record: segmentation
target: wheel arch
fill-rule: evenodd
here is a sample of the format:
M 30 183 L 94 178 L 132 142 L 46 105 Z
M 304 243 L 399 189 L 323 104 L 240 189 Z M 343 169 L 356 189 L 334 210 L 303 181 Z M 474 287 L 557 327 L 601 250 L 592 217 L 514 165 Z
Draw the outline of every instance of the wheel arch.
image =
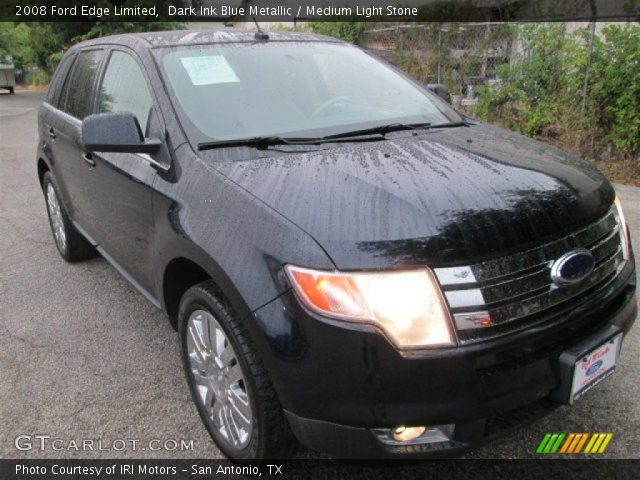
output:
M 206 280 L 212 280 L 208 272 L 197 263 L 185 257 L 177 257 L 168 262 L 164 270 L 162 277 L 162 295 L 164 308 L 174 329 L 177 329 L 178 316 L 178 312 L 180 301 L 185 292 L 191 287 Z
M 222 270 L 214 262 L 198 261 L 186 256 L 177 256 L 166 263 L 162 276 L 162 304 L 174 329 L 177 329 L 179 304 L 184 293 L 193 286 L 204 281 L 212 281 L 222 299 L 228 302 L 241 318 L 245 317 L 250 313 L 250 309 Z

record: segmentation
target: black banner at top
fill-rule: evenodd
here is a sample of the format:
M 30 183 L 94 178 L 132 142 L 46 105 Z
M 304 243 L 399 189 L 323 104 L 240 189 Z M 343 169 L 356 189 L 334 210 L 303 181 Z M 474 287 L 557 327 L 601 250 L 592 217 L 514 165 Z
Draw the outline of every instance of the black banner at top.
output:
M 581 20 L 640 20 L 640 0 L 398 0 L 80 0 L 3 0 L 0 6 L 0 20 L 22 22 L 55 21 L 125 21 L 146 22 L 165 21 L 178 22 L 221 21 L 225 22 L 246 21 L 273 22 L 328 21 L 412 21 L 421 22 L 436 21 L 459 22 L 486 21 L 558 21 Z

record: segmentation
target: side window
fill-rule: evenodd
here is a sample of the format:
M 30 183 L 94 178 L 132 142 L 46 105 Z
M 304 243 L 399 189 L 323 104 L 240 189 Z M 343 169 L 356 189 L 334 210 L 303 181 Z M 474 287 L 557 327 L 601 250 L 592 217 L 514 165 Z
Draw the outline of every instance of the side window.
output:
M 75 53 L 64 57 L 56 69 L 56 70 L 50 83 L 45 99 L 46 102 L 55 107 L 58 107 L 61 92 L 71 66 L 75 57 Z
M 66 85 L 66 101 L 63 109 L 69 114 L 82 120 L 83 118 L 91 113 L 93 95 L 92 94 L 94 81 L 100 62 L 103 52 L 102 50 L 87 50 L 79 53 L 69 80 Z
M 146 132 L 150 112 L 153 105 L 153 101 L 141 69 L 133 57 L 126 53 L 119 51 L 114 51 L 110 57 L 98 97 L 98 113 L 130 112 L 135 115 L 138 120 L 142 133 Z

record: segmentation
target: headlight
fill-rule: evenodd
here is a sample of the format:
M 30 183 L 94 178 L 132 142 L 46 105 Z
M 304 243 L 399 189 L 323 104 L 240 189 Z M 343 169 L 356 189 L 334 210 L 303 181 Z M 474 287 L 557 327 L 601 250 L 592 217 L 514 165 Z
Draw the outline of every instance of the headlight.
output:
M 624 215 L 621 204 L 618 197 L 616 195 L 614 202 L 616 209 L 615 215 L 619 226 L 620 238 L 624 260 L 630 259 L 630 236 L 627 224 Z
M 369 323 L 380 327 L 398 348 L 446 346 L 454 344 L 449 314 L 438 286 L 431 271 L 426 269 L 400 272 L 376 273 L 348 273 L 319 271 L 288 265 L 286 271 L 298 297 L 307 308 L 321 315 L 351 322 Z

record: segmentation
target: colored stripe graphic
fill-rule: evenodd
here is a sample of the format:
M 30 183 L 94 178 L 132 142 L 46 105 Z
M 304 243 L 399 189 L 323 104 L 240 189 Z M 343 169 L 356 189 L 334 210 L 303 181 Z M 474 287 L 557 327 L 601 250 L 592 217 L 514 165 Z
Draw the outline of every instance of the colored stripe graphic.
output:
M 565 433 L 547 433 L 539 445 L 537 449 L 537 453 L 548 454 L 552 454 L 557 452 L 561 445 L 566 435 Z
M 546 445 L 544 450 L 543 453 L 548 454 L 548 453 L 552 453 L 551 450 L 558 436 L 558 434 L 557 433 L 553 433 L 550 438 Z
M 567 452 L 567 450 L 573 441 L 576 435 L 575 433 L 570 433 L 562 447 L 559 453 L 563 454 Z
M 584 453 L 589 454 L 600 453 L 604 452 L 613 435 L 614 434 L 608 433 L 597 433 L 593 434 L 592 438 L 587 446 Z
M 569 447 L 567 453 L 571 454 L 576 452 L 577 447 L 583 440 L 584 435 L 580 433 L 576 433 L 573 441 Z
M 550 433 L 546 433 L 542 441 L 540 443 L 536 451 L 536 453 L 540 453 L 538 454 L 544 453 L 544 450 L 551 436 L 551 434 Z
M 589 435 L 588 433 L 582 433 L 581 432 L 579 441 L 576 446 L 574 451 L 570 453 L 580 453 Z
M 604 453 L 605 450 L 611 440 L 613 436 L 613 434 L 612 433 L 608 433 L 605 438 L 601 445 L 599 450 L 598 453 Z
M 587 454 L 591 452 L 591 448 L 593 447 L 597 440 L 599 436 L 599 434 L 592 434 L 585 448 L 584 454 L 585 453 Z
M 564 438 L 565 438 L 566 434 L 564 433 L 560 433 L 557 438 L 556 442 L 555 443 L 551 449 L 549 453 L 556 453 L 560 447 Z
M 562 433 L 553 432 L 545 434 L 536 451 L 539 454 L 553 454 L 557 453 L 562 454 L 599 454 L 604 453 L 613 436 L 613 433 L 595 433 L 591 434 L 587 433 Z

